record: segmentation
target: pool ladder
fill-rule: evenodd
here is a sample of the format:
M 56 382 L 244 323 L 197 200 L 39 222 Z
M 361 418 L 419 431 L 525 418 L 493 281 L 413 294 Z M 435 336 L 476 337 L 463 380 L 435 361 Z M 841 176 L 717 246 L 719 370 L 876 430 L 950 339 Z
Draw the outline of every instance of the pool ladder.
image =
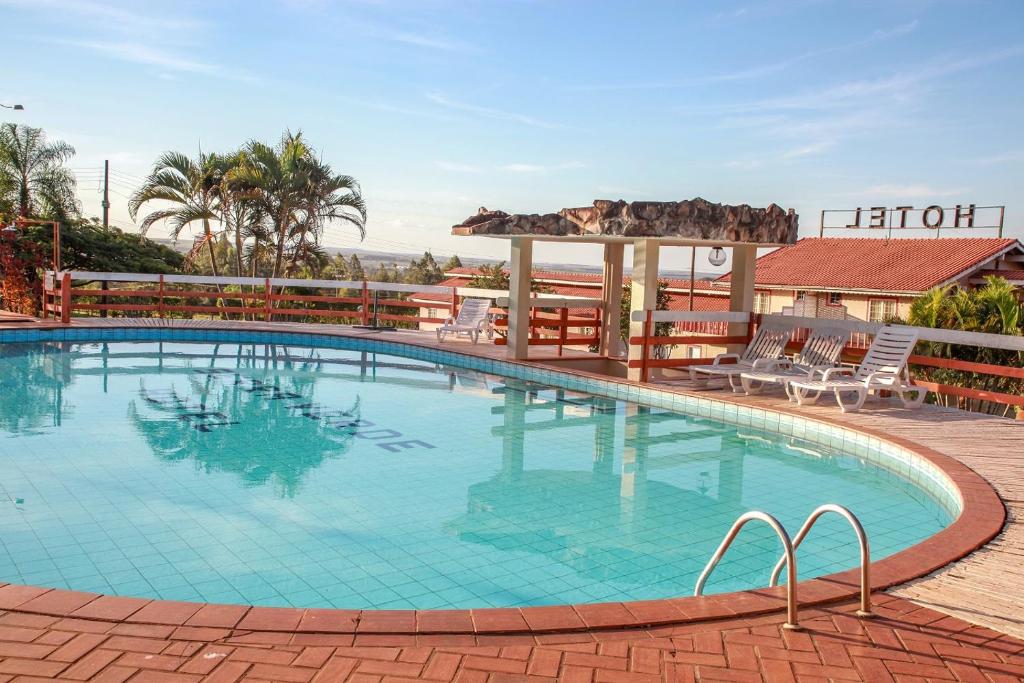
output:
M 838 514 L 847 520 L 855 532 L 860 548 L 861 601 L 857 616 L 864 618 L 872 617 L 870 597 L 870 550 L 866 533 L 856 516 L 848 509 L 840 505 L 829 503 L 820 506 L 814 510 L 803 524 L 795 538 L 791 540 L 783 525 L 772 515 L 759 511 L 748 511 L 737 519 L 705 567 L 696 584 L 694 596 L 701 596 L 707 580 L 740 531 L 750 521 L 762 521 L 773 529 L 783 544 L 783 554 L 774 567 L 770 579 L 769 586 L 774 587 L 778 585 L 779 576 L 783 567 L 787 569 L 786 587 L 787 591 L 787 618 L 783 628 L 795 630 L 799 629 L 796 570 L 796 550 L 820 517 L 829 512 Z

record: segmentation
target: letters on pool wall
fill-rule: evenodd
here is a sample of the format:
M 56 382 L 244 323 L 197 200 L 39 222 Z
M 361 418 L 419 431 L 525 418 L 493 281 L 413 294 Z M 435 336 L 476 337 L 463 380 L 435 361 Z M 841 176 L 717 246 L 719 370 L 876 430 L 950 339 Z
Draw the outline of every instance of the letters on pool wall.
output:
M 286 409 L 307 419 L 319 421 L 328 428 L 341 430 L 357 438 L 373 442 L 382 449 L 394 453 L 416 448 L 435 449 L 435 445 L 419 439 L 407 439 L 401 431 L 374 423 L 357 415 L 355 410 L 344 410 L 332 409 L 319 403 L 304 402 L 285 405 Z M 147 402 L 174 411 L 179 419 L 188 423 L 199 432 L 209 432 L 216 428 L 240 424 L 235 420 L 231 420 L 223 412 L 206 410 L 204 406 L 192 406 L 172 392 L 165 397 L 144 392 L 143 397 Z M 249 378 L 247 387 L 241 375 L 230 370 L 212 368 L 193 370 L 198 373 L 216 379 L 225 374 L 234 374 L 234 383 L 242 391 L 261 396 L 269 401 L 300 400 L 305 398 L 297 393 L 284 390 L 255 378 Z

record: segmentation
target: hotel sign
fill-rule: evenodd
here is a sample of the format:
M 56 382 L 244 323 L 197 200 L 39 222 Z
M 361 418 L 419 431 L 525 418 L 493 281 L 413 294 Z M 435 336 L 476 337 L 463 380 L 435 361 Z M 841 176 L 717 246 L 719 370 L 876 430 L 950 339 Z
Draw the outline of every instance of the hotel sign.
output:
M 902 206 L 890 207 L 879 206 L 837 210 L 833 209 L 821 210 L 820 235 L 826 230 L 875 229 L 888 231 L 897 230 L 933 230 L 937 233 L 943 229 L 995 229 L 1002 236 L 1005 213 L 1005 206 L 978 206 L 974 204 L 958 204 L 952 207 L 933 205 L 925 207 Z

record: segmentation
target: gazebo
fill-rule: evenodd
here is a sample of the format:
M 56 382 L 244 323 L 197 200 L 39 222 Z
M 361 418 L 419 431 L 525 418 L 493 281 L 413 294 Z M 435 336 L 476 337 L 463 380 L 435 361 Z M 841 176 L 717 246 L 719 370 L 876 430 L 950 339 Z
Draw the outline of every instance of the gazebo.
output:
M 655 309 L 661 247 L 719 247 L 732 249 L 732 274 L 730 286 L 730 311 L 751 311 L 754 298 L 754 267 L 757 249 L 783 246 L 796 242 L 798 218 L 795 212 L 772 204 L 765 208 L 718 204 L 699 198 L 675 202 L 595 200 L 590 207 L 568 208 L 549 214 L 513 214 L 481 208 L 478 213 L 452 228 L 452 235 L 482 236 L 509 240 L 511 251 L 507 357 L 520 360 L 528 358 L 531 279 L 534 241 L 603 244 L 602 315 L 600 353 L 605 356 L 617 349 L 625 246 L 633 244 L 631 312 Z M 630 335 L 641 335 L 643 326 L 631 314 Z M 745 333 L 745 329 L 730 330 L 730 335 Z

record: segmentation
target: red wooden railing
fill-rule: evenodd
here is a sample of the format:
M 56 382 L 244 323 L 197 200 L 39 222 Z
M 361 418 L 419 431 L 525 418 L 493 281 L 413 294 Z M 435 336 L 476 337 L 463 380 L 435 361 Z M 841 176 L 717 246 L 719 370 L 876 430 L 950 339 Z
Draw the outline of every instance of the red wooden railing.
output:
M 254 320 L 269 321 L 282 318 L 322 318 L 365 325 L 384 323 L 413 326 L 444 323 L 448 316 L 456 317 L 462 296 L 481 296 L 487 298 L 506 293 L 462 288 L 361 281 L 338 281 L 110 273 L 72 271 L 55 274 L 48 273 L 44 281 L 42 313 L 45 318 L 52 314 L 67 324 L 75 313 L 103 314 L 112 313 L 149 315 L 160 318 L 177 315 L 250 316 Z M 556 345 L 560 356 L 565 346 L 589 346 L 599 343 L 601 314 L 598 308 L 588 315 L 571 314 L 568 306 L 540 306 L 531 311 L 530 345 Z M 443 294 L 447 300 L 426 302 L 395 298 L 394 293 Z M 293 293 L 285 288 L 319 290 L 351 290 L 355 295 Z M 495 329 L 507 328 L 507 310 L 492 307 Z M 445 317 L 419 315 L 419 309 L 444 310 Z M 76 287 L 75 281 L 101 282 L 101 288 Z M 125 287 L 110 287 L 110 282 L 126 283 Z M 495 344 L 505 344 L 506 340 L 498 335 Z
M 551 308 L 539 306 L 533 306 L 530 313 L 530 337 L 527 343 L 531 346 L 558 346 L 558 356 L 563 355 L 563 347 L 568 346 L 597 346 L 600 342 L 601 312 L 599 308 L 592 309 L 588 315 L 571 314 L 568 307 Z M 494 324 L 496 328 L 507 329 L 508 325 L 507 312 L 502 309 L 502 317 L 495 320 Z M 497 345 L 507 345 L 507 339 L 499 336 L 494 340 Z M 569 334 L 570 329 L 582 330 L 576 334 Z M 544 311 L 555 311 L 548 314 Z
M 402 299 L 374 297 L 375 293 L 442 288 L 430 287 L 413 287 L 388 283 L 285 280 L 272 280 L 268 278 L 193 278 L 189 276 L 144 275 L 145 279 L 127 280 L 135 286 L 128 288 L 86 288 L 72 286 L 73 279 L 83 276 L 106 283 L 126 276 L 117 274 L 64 272 L 59 274 L 59 285 L 48 275 L 44 283 L 42 312 L 44 317 L 53 314 L 67 324 L 75 312 L 95 312 L 148 313 L 162 318 L 170 314 L 241 315 L 270 321 L 275 318 L 315 317 L 354 321 L 366 325 L 376 321 L 391 321 L 401 323 L 443 323 L 446 318 L 381 312 L 381 308 L 445 308 L 451 316 L 456 315 L 460 298 L 456 288 L 443 288 L 449 297 L 446 304 L 416 302 Z M 354 289 L 359 293 L 355 296 L 298 294 L 285 291 L 286 286 L 315 289 Z M 184 288 L 189 284 L 203 286 L 237 285 L 237 290 Z M 355 308 L 296 307 L 298 304 L 348 305 Z M 153 283 L 155 287 L 139 288 L 138 283 Z M 124 298 L 148 300 L 127 302 L 117 301 Z M 85 298 L 99 301 L 81 301 Z

